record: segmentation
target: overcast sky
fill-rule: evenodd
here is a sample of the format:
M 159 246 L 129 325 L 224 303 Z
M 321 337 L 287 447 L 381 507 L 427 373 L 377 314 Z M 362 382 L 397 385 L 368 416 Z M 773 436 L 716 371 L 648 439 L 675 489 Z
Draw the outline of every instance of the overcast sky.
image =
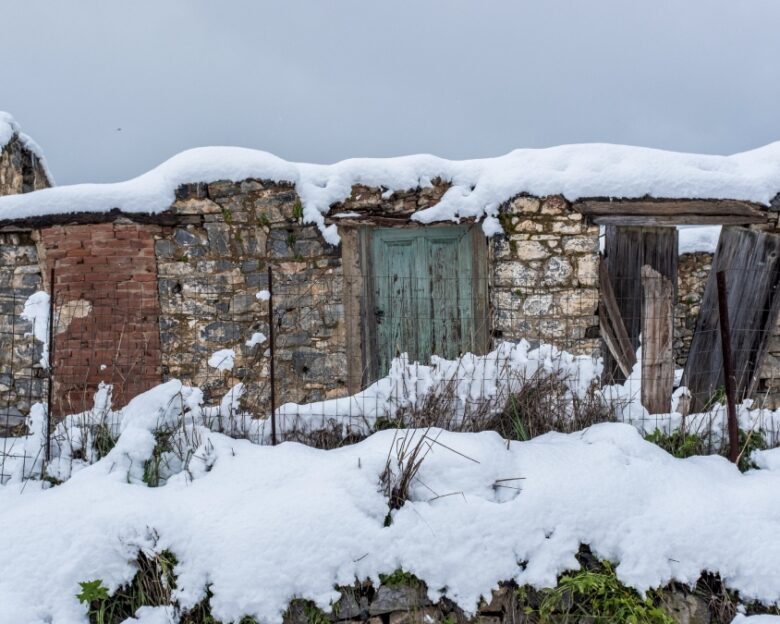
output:
M 0 110 L 9 110 L 44 149 L 58 183 L 119 180 L 135 176 L 185 148 L 204 145 L 238 145 L 264 149 L 291 160 L 329 162 L 353 156 L 385 156 L 427 152 L 453 159 L 500 155 L 516 147 L 537 147 L 576 142 L 614 142 L 709 153 L 732 153 L 780 139 L 780 0 L 533 0 L 288 0 L 272 2 L 245 0 L 106 0 L 55 2 L 48 0 L 0 0 Z

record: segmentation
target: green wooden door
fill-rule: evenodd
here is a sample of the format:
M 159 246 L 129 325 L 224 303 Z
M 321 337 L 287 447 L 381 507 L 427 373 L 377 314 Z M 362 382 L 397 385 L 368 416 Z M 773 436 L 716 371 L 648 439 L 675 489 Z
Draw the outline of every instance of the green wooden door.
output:
M 374 379 L 386 375 L 391 361 L 398 353 L 408 352 L 410 360 L 428 364 L 431 354 L 453 359 L 463 352 L 482 352 L 485 347 L 486 326 L 485 239 L 479 231 L 470 226 L 430 226 L 417 228 L 373 228 L 368 232 L 370 253 L 369 300 L 371 309 L 367 310 L 368 336 L 371 340 L 370 377 Z

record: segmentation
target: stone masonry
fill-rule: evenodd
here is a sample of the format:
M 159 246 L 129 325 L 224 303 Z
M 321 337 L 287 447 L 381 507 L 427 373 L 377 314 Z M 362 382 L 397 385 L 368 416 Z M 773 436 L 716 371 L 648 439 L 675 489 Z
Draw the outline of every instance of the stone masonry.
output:
M 256 332 L 270 337 L 268 301 L 256 295 L 269 289 L 268 269 L 273 271 L 275 349 L 278 405 L 288 401 L 309 402 L 344 393 L 346 376 L 346 354 L 343 307 L 341 300 L 342 278 L 340 249 L 326 244 L 315 227 L 300 224 L 300 201 L 291 186 L 250 179 L 241 183 L 222 182 L 181 187 L 172 209 L 182 222 L 156 243 L 161 311 L 162 358 L 165 376 L 181 378 L 202 388 L 208 400 L 221 396 L 240 380 L 247 390 L 243 405 L 263 415 L 269 407 L 269 341 L 246 345 Z M 212 354 L 223 349 L 232 349 L 236 356 L 234 369 L 222 371 L 207 364 Z
M 0 196 L 28 192 L 49 187 L 50 183 L 40 162 L 33 152 L 26 148 L 24 144 L 18 137 L 14 137 L 0 152 Z
M 26 299 L 43 288 L 36 246 L 29 233 L 0 234 L 0 437 L 9 433 L 22 431 L 25 418 L 32 404 L 43 399 L 45 372 L 41 364 L 42 343 L 34 339 L 32 323 L 22 317 Z
M 13 432 L 24 433 L 24 421 L 31 404 L 42 399 L 45 373 L 41 365 L 42 345 L 33 338 L 31 322 L 21 317 L 27 297 L 41 289 L 42 281 L 36 246 L 30 232 L 18 229 L 0 234 L 0 437 Z M 0 197 L 49 187 L 50 183 L 38 158 L 17 135 L 0 152 Z
M 597 354 L 599 349 L 597 307 L 598 300 L 599 227 L 586 224 L 580 213 L 561 197 L 555 196 L 547 198 L 518 197 L 505 206 L 501 214 L 501 220 L 506 236 L 493 238 L 491 268 L 493 279 L 492 305 L 494 316 L 494 333 L 497 338 L 513 340 L 525 338 L 535 342 L 545 341 L 577 354 Z

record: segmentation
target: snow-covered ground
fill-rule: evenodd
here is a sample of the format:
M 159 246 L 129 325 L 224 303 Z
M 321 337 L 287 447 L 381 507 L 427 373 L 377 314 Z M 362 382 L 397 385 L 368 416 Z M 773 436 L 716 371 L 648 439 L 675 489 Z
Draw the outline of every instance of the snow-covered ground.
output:
M 229 622 L 249 613 L 262 621 L 277 622 L 291 597 L 309 598 L 325 609 L 339 597 L 332 587 L 403 568 L 426 581 L 434 600 L 441 589 L 468 612 L 503 579 L 549 587 L 560 573 L 577 565 L 575 555 L 581 542 L 589 544 L 597 556 L 617 562 L 619 579 L 641 590 L 676 581 L 693 584 L 704 570 L 718 573 L 745 600 L 780 601 L 780 450 L 763 452 L 766 468 L 742 473 L 720 456 L 674 459 L 626 424 L 602 424 L 574 434 L 550 434 L 525 442 L 508 442 L 494 433 L 458 434 L 439 430 L 383 431 L 358 444 L 326 452 L 289 442 L 272 448 L 206 431 L 188 471 L 171 477 L 164 487 L 149 488 L 138 479 L 154 442 L 140 413 L 138 423 L 126 423 L 118 445 L 106 457 L 54 488 L 7 486 L 0 490 L 0 622 L 86 622 L 84 608 L 76 599 L 79 581 L 101 579 L 111 590 L 132 579 L 138 549 L 170 550 L 178 557 L 176 598 L 183 607 L 194 605 L 211 589 L 214 616 Z M 384 527 L 389 502 L 380 490 L 380 476 L 389 457 L 395 469 L 399 436 L 414 436 L 430 449 L 412 486 L 410 499 Z
M 693 584 L 704 571 L 716 573 L 745 601 L 780 603 L 780 449 L 753 453 L 755 468 L 744 473 L 718 455 L 677 460 L 641 436 L 657 427 L 672 430 L 681 424 L 680 414 L 649 418 L 631 397 L 629 386 L 603 388 L 604 398 L 622 404 L 621 423 L 603 423 L 572 434 L 551 433 L 525 442 L 508 442 L 495 433 L 451 433 L 440 429 L 392 430 L 373 434 L 363 442 L 327 452 L 289 442 L 273 447 L 215 432 L 215 428 L 243 436 L 239 385 L 215 407 L 203 407 L 201 391 L 171 380 L 136 398 L 120 411 L 111 409 L 109 386 L 100 388 L 93 411 L 68 417 L 57 429 L 48 475 L 65 481 L 57 487 L 36 479 L 42 469 L 40 449 L 45 413 L 38 405 L 30 420 L 31 436 L 15 441 L 14 450 L 36 455 L 0 489 L 0 622 L 86 622 L 85 608 L 76 601 L 80 581 L 100 579 L 112 590 L 132 579 L 138 550 L 171 550 L 178 558 L 176 600 L 184 609 L 202 600 L 209 587 L 214 616 L 228 622 L 247 614 L 276 623 L 292 597 L 310 598 L 326 611 L 339 595 L 333 588 L 401 568 L 425 580 L 434 601 L 443 591 L 468 612 L 502 580 L 551 587 L 561 572 L 578 566 L 575 557 L 580 544 L 588 544 L 597 556 L 615 562 L 620 580 L 642 591 L 674 581 Z M 463 403 L 500 397 L 501 371 L 559 371 L 573 394 L 584 392 L 599 370 L 599 362 L 521 343 L 504 345 L 488 356 L 441 360 L 425 367 L 397 358 L 388 377 L 365 391 L 371 400 L 340 399 L 307 407 L 288 405 L 280 409 L 280 431 L 323 426 L 323 413 L 337 419 L 343 404 L 385 406 L 344 424 L 344 432 L 408 404 L 457 380 L 455 391 Z M 422 443 L 426 455 L 406 502 L 385 527 L 388 503 L 379 479 L 389 462 L 394 479 L 405 462 L 398 452 L 404 443 Z M 170 430 L 171 446 L 158 487 L 147 487 L 145 472 L 160 430 Z M 771 429 L 777 425 L 777 413 L 742 408 L 741 427 Z M 95 455 L 94 425 L 102 422 L 119 441 L 101 460 Z M 723 414 L 696 415 L 702 427 L 722 428 Z M 261 443 L 268 435 L 261 424 L 254 432 Z M 492 389 L 483 383 L 489 372 L 497 382 Z M 505 373 L 507 385 L 522 378 Z

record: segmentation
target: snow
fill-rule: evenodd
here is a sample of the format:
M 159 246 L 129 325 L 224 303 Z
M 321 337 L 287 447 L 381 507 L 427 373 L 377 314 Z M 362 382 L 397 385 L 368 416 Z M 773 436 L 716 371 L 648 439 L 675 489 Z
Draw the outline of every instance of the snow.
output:
M 606 423 L 575 434 L 548 434 L 527 442 L 507 442 L 494 433 L 458 434 L 438 430 L 382 431 L 360 443 L 330 452 L 291 443 L 265 447 L 211 432 L 205 433 L 188 470 L 172 476 L 163 487 L 148 488 L 136 478 L 153 446 L 151 414 L 163 422 L 182 405 L 172 401 L 176 384 L 166 384 L 166 391 L 147 396 L 124 419 L 120 443 L 103 460 L 76 473 L 67 483 L 48 489 L 0 487 L 0 621 L 66 623 L 87 621 L 84 607 L 75 600 L 79 581 L 100 579 L 112 590 L 133 578 L 132 561 L 140 548 L 150 553 L 168 548 L 178 557 L 176 598 L 184 608 L 198 603 L 210 586 L 214 616 L 228 622 L 250 613 L 261 621 L 278 622 L 291 597 L 310 598 L 326 611 L 339 596 L 333 587 L 403 568 L 426 581 L 432 600 L 445 594 L 469 612 L 502 580 L 541 586 L 555 585 L 557 574 L 577 566 L 575 555 L 581 542 L 590 544 L 597 556 L 615 561 L 620 579 L 642 591 L 675 580 L 690 585 L 705 570 L 716 572 L 745 600 L 780 601 L 780 541 L 780 471 L 763 469 L 742 473 L 720 456 L 677 459 L 642 439 L 633 426 Z M 430 446 L 407 502 L 384 527 L 388 500 L 380 493 L 379 478 L 402 435 Z M 164 610 L 140 614 L 149 622 L 166 621 Z M 495 487 L 499 479 L 517 479 L 518 489 Z
M 43 351 L 39 362 L 42 368 L 48 368 L 49 362 L 49 316 L 50 298 L 49 294 L 44 291 L 39 291 L 32 294 L 25 302 L 23 310 L 21 314 L 21 318 L 30 322 L 33 324 L 32 336 L 43 344 Z
M 742 614 L 738 614 L 732 622 L 732 624 L 780 624 L 780 616 L 768 615 L 762 615 L 746 616 Z
M 234 349 L 221 349 L 212 354 L 208 361 L 208 365 L 213 368 L 215 368 L 220 371 L 232 370 L 234 366 L 234 361 L 236 355 Z
M 250 339 L 246 341 L 245 345 L 248 347 L 253 347 L 266 341 L 266 336 L 261 332 L 256 332 L 252 334 Z
M 121 624 L 177 624 L 178 620 L 174 615 L 173 608 L 164 606 L 152 607 L 146 606 L 138 609 L 133 618 L 128 618 Z
M 382 188 L 385 196 L 395 191 L 428 186 L 438 177 L 452 184 L 437 205 L 417 211 L 411 218 L 422 223 L 462 219 L 470 216 L 482 221 L 487 236 L 502 231 L 497 219 L 499 205 L 516 195 L 526 193 L 537 196 L 561 194 L 570 200 L 586 197 L 718 198 L 752 201 L 768 205 L 780 189 L 780 141 L 753 150 L 727 156 L 680 153 L 647 148 L 607 144 L 577 144 L 538 149 L 518 149 L 500 157 L 455 161 L 424 154 L 393 158 L 355 158 L 328 165 L 289 162 L 263 151 L 233 147 L 202 147 L 182 152 L 145 174 L 125 182 L 106 184 L 83 184 L 0 198 L 0 220 L 79 211 L 100 212 L 117 208 L 129 213 L 156 213 L 166 210 L 175 199 L 175 189 L 185 183 L 254 178 L 293 183 L 302 201 L 304 221 L 318 225 L 328 243 L 339 243 L 336 224 L 326 226 L 324 218 L 333 204 L 348 198 L 355 183 Z
M 721 226 L 682 226 L 678 228 L 678 250 L 680 254 L 699 252 L 703 252 L 714 253 L 716 249 L 721 230 Z
M 267 290 L 260 290 L 256 295 L 257 300 L 266 301 L 270 300 L 271 296 L 271 293 Z
M 17 136 L 24 147 L 34 154 L 38 159 L 43 169 L 50 184 L 54 187 L 55 182 L 41 148 L 32 138 L 22 132 L 19 125 L 10 113 L 0 111 L 0 152 L 12 140 L 14 136 Z

